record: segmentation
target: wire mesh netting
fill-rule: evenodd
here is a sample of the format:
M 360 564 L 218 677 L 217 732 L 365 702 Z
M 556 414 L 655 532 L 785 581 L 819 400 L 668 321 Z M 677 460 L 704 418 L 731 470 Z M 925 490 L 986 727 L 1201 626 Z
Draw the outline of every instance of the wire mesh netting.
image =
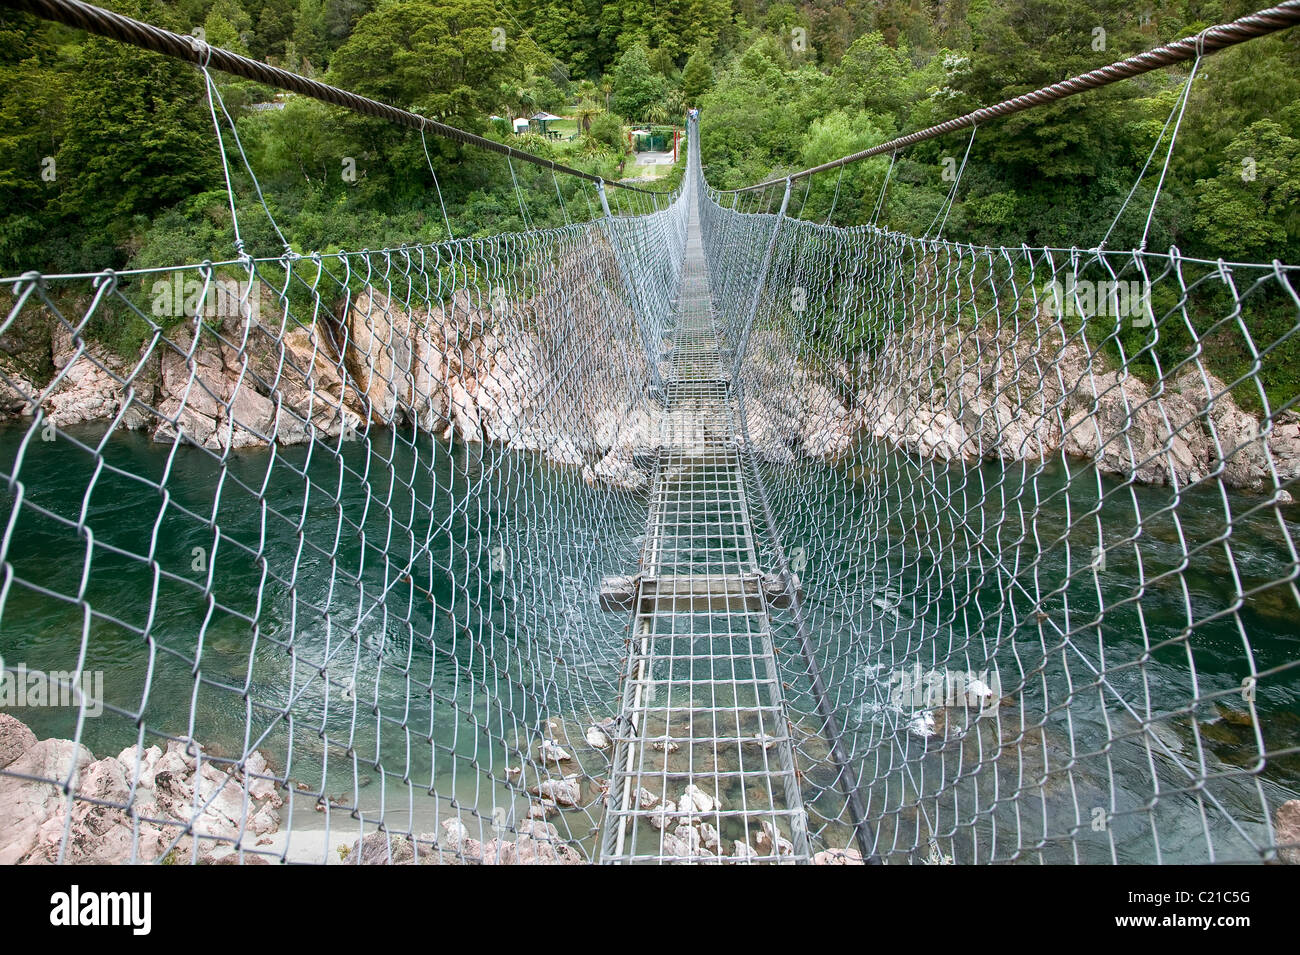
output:
M 681 263 L 685 221 L 681 204 L 641 216 L 423 248 L 89 276 L 7 279 L 5 394 L 14 419 L 2 434 L 6 522 L 0 629 L 12 721 L 0 797 L 7 861 L 202 860 L 230 852 L 322 861 L 361 836 L 372 836 L 351 858 L 570 859 L 590 857 L 599 750 L 550 761 L 558 729 L 607 715 L 617 695 L 625 621 L 594 608 L 601 574 L 636 562 L 635 538 L 644 520 L 644 476 L 634 463 L 652 437 L 641 424 L 654 378 L 646 344 L 657 342 Z M 22 363 L 29 338 L 53 342 L 52 374 Z M 124 355 L 103 344 L 103 329 L 135 328 L 140 348 Z M 560 833 L 543 816 L 564 806 Z
M 747 448 L 757 460 L 777 540 L 807 593 L 801 611 L 878 855 L 885 861 L 1185 862 L 1265 859 L 1297 837 L 1274 829 L 1279 807 L 1295 798 L 1300 768 L 1296 516 L 1289 491 L 1300 472 L 1294 367 L 1300 312 L 1296 268 L 1194 261 L 1177 255 L 990 248 L 798 221 L 761 210 L 777 199 L 711 194 L 702 216 L 717 309 L 726 340 L 745 353 L 735 367 Z M 825 760 L 826 719 L 806 676 L 793 668 L 788 702 L 809 735 L 799 750 L 812 835 L 840 845 L 853 819 L 834 763 Z M 797 619 L 778 632 L 783 664 L 798 658 Z
M 0 616 L 6 694 L 0 728 L 0 861 L 586 862 L 591 861 L 946 862 L 1269 861 L 1295 841 L 1275 815 L 1300 789 L 1295 514 L 1289 492 L 1300 469 L 1300 424 L 1292 379 L 1300 311 L 1295 268 L 1202 262 L 1168 254 L 981 248 L 742 210 L 703 183 L 694 128 L 683 189 L 665 209 L 557 229 L 377 252 L 230 262 L 139 273 L 6 278 L 0 364 L 8 420 L 0 431 L 6 514 Z

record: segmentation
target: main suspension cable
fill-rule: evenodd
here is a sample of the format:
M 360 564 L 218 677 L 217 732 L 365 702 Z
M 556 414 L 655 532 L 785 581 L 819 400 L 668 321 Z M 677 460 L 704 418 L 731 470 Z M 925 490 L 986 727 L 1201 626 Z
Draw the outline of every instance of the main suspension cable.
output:
M 334 87 L 203 42 L 78 0 L 0 0 L 0 5 L 201 66 L 206 65 L 227 73 L 397 124 L 429 132 L 447 139 L 484 149 L 593 182 L 606 182 L 601 177 L 384 103 L 352 92 Z M 656 194 L 652 191 L 610 180 L 609 185 L 632 192 Z
M 1196 35 L 1163 45 L 1114 63 L 915 132 L 817 166 L 734 190 L 716 190 L 720 193 L 745 192 L 763 189 L 791 180 L 796 180 L 890 152 L 958 130 L 984 124 L 993 119 L 1000 118 L 1204 55 L 1300 24 L 1300 0 L 1288 0 L 1276 6 L 1248 15 L 1230 23 L 1210 27 Z

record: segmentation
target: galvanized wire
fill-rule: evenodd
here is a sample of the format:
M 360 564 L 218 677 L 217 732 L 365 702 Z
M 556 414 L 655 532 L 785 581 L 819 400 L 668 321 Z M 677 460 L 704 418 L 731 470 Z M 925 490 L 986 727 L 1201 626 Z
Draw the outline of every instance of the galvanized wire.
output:
M 0 548 L 0 656 L 71 686 L 96 673 L 103 691 L 62 708 L 23 706 L 9 710 L 46 740 L 0 771 L 0 814 L 22 804 L 16 786 L 37 786 L 64 823 L 12 850 L 25 861 L 210 861 L 229 854 L 325 863 L 368 836 L 348 862 L 393 855 L 436 861 L 591 859 L 603 806 L 593 782 L 607 773 L 608 756 L 582 743 L 585 726 L 616 711 L 626 620 L 594 609 L 601 576 L 632 561 L 645 507 L 643 455 L 655 437 L 628 424 L 649 407 L 659 337 L 681 269 L 686 207 L 679 201 L 660 212 L 519 234 L 385 250 L 80 276 L 28 275 L 2 280 L 4 342 L 45 335 L 56 355 L 52 376 L 32 376 L 13 347 L 0 357 L 0 377 L 13 419 L 0 432 L 5 532 Z M 91 845 L 79 820 L 93 802 L 117 838 Z M 552 788 L 567 811 L 549 824 L 528 814 Z M 134 329 L 138 346 L 115 351 L 99 336 L 105 327 Z M 559 764 L 539 755 L 543 744 L 573 751 Z M 569 801 L 563 777 L 576 773 L 583 786 Z M 98 759 L 77 769 L 74 742 Z
M 1300 469 L 1300 414 L 1286 366 L 1300 333 L 1297 267 L 1200 261 L 1170 253 L 990 248 L 792 219 L 789 189 L 748 211 L 726 207 L 702 180 L 694 127 L 683 191 L 663 210 L 526 233 L 385 250 L 74 276 L 26 275 L 0 280 L 4 534 L 0 542 L 0 655 L 70 696 L 62 708 L 27 698 L 0 721 L 0 857 L 7 861 L 243 861 L 521 863 L 542 861 L 1081 862 L 1270 861 L 1293 848 L 1280 813 L 1300 792 L 1297 521 L 1291 497 Z
M 1278 362 L 1295 352 L 1300 326 L 1300 267 L 1196 261 L 1178 253 L 990 248 L 734 210 L 732 199 L 706 188 L 702 218 L 714 307 L 734 357 L 744 446 L 755 459 L 771 509 L 758 536 L 771 538 L 764 566 L 789 566 L 803 596 L 774 630 L 795 724 L 805 736 L 797 752 L 813 845 L 845 846 L 865 815 L 876 855 L 884 862 L 1163 862 L 1264 860 L 1297 839 L 1277 829 L 1280 809 L 1300 793 L 1295 704 L 1300 682 L 1297 516 L 1292 496 L 1300 469 L 1300 418 L 1294 385 Z M 845 762 L 866 810 L 857 812 L 842 782 Z

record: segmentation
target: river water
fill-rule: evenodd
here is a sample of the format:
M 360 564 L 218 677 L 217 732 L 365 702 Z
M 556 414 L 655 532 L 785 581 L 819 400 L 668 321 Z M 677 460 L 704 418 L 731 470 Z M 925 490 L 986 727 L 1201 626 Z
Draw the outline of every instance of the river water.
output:
M 457 445 L 383 431 L 352 443 L 230 452 L 224 470 L 210 453 L 86 425 L 46 441 L 19 423 L 0 427 L 0 470 L 17 481 L 2 490 L 7 537 L 0 609 L 0 653 L 10 667 L 104 672 L 104 715 L 78 721 L 75 708 L 12 708 L 40 736 L 79 737 L 98 757 L 176 737 L 196 737 L 217 760 L 259 748 L 291 783 L 285 826 L 317 853 L 326 821 L 350 843 L 367 820 L 424 833 L 471 806 L 486 820 L 512 821 L 524 807 L 502 782 L 548 719 L 580 727 L 617 711 L 628 618 L 599 610 L 595 598 L 602 576 L 634 572 L 645 527 L 646 494 L 586 486 L 577 472 L 528 453 Z M 885 853 L 933 838 L 957 860 L 1204 860 L 1207 840 L 1230 854 L 1266 838 L 1266 809 L 1300 790 L 1300 674 L 1286 666 L 1300 655 L 1296 597 L 1288 586 L 1268 586 L 1233 613 L 1234 565 L 1244 593 L 1287 576 L 1295 564 L 1285 538 L 1300 529 L 1251 498 L 1206 489 L 1170 510 L 1167 489 L 1127 489 L 1082 467 L 985 464 L 923 524 L 925 484 L 944 480 L 944 469 L 874 452 L 874 467 L 810 466 L 771 474 L 774 510 L 788 548 L 801 546 L 813 639 Z M 910 738 L 889 698 L 891 673 L 919 661 L 929 667 L 995 668 L 1012 703 L 950 745 Z M 824 843 L 847 841 L 825 753 L 808 744 L 809 784 Z M 798 725 L 819 726 L 793 626 L 784 619 L 776 630 Z M 1261 746 L 1240 693 L 1249 648 L 1261 678 L 1254 701 L 1268 762 L 1252 774 Z M 1131 536 L 1142 513 L 1141 544 L 1109 550 L 1104 571 L 1077 573 L 1081 549 Z M 599 805 L 560 817 L 567 833 L 593 852 Z M 1233 515 L 1230 563 L 1222 543 L 1183 560 L 1185 541 L 1211 541 L 1225 526 L 1225 502 Z M 1210 778 L 1218 808 L 1187 792 L 1189 778 Z M 578 772 L 598 779 L 609 769 L 586 753 Z M 360 812 L 318 812 L 319 793 Z M 1095 805 L 1107 808 L 1108 829 L 1091 828 Z M 1104 605 L 1105 625 L 1088 626 Z

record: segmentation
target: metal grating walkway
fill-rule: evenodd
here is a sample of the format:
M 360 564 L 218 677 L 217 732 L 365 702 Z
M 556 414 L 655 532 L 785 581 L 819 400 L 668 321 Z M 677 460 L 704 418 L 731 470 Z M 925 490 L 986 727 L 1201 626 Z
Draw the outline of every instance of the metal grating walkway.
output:
M 666 407 L 644 551 L 634 599 L 634 626 L 621 710 L 622 736 L 615 751 L 601 862 L 808 862 L 810 851 L 779 674 L 774 657 L 765 592 L 753 538 L 741 450 L 736 439 L 735 411 L 712 317 L 707 270 L 700 237 L 697 207 L 692 199 L 681 291 L 664 389 Z

